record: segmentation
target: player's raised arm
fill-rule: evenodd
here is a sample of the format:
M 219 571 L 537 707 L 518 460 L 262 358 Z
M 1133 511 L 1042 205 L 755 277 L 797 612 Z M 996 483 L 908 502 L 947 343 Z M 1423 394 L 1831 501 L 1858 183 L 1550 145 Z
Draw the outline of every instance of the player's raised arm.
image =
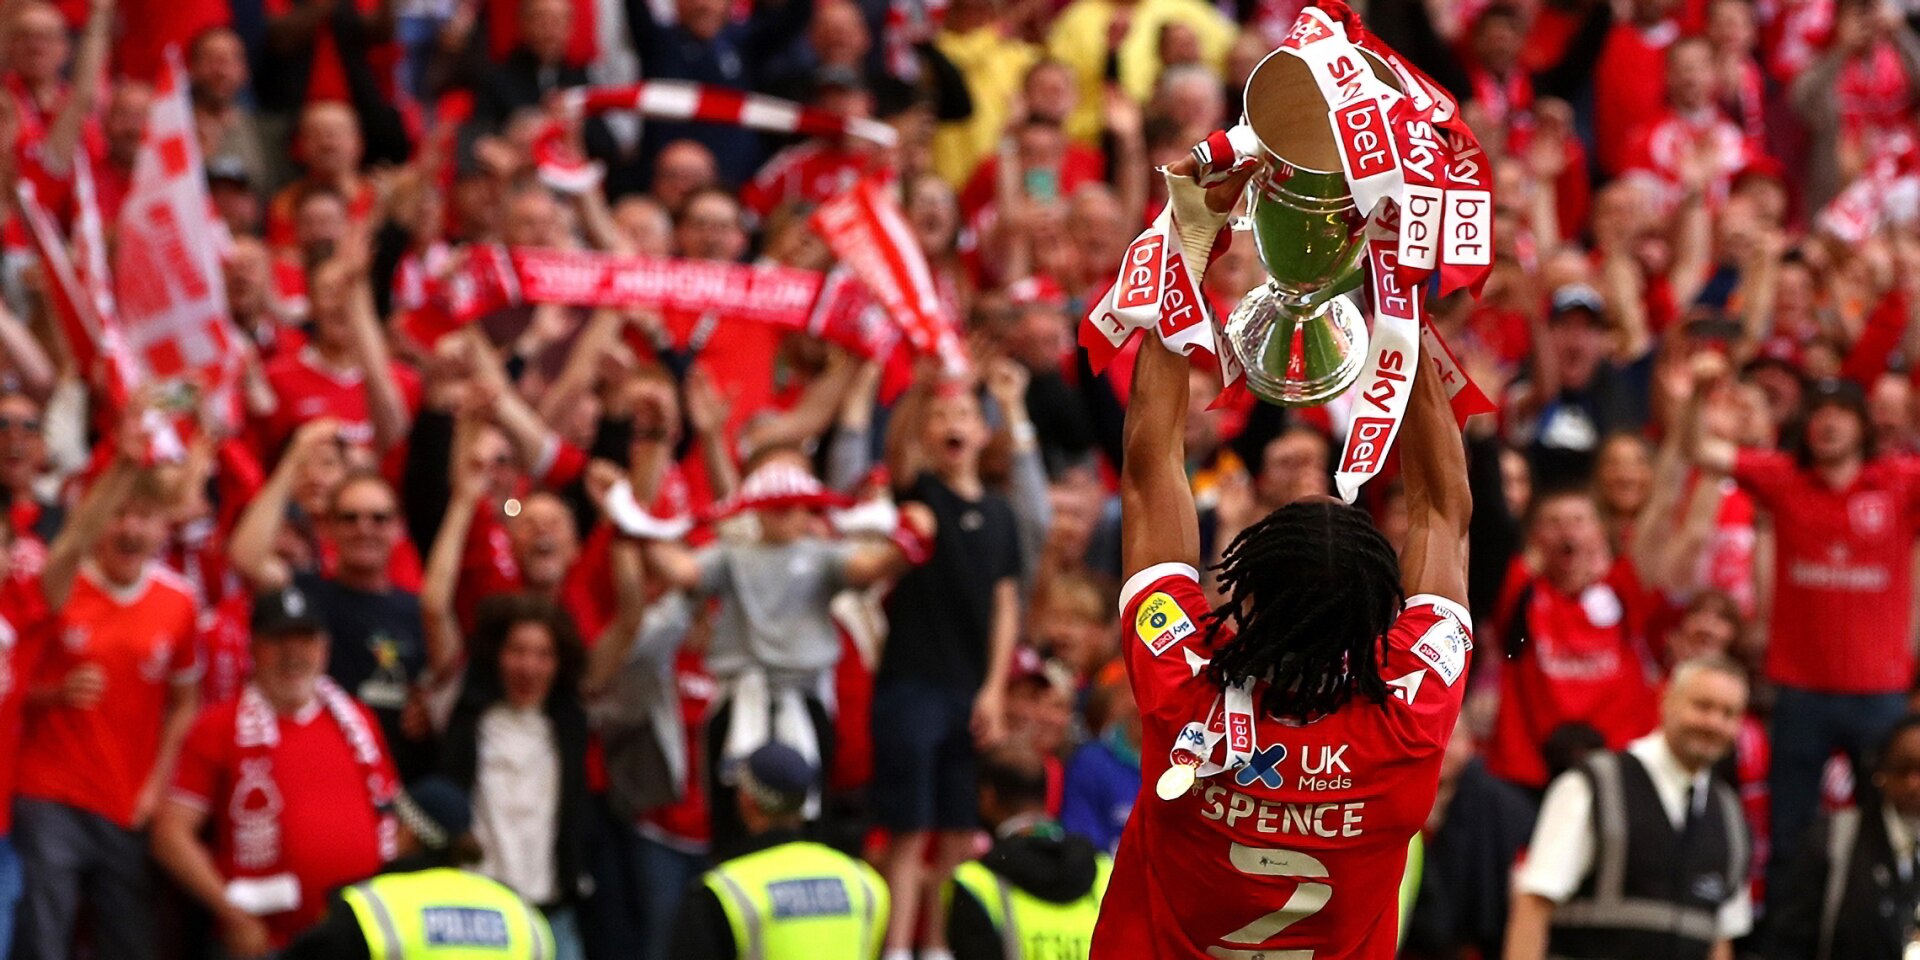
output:
M 1200 562 L 1197 512 L 1185 466 L 1184 431 L 1188 410 L 1188 359 L 1147 341 L 1139 346 L 1123 430 L 1123 458 L 1120 481 L 1122 504 L 1122 563 L 1128 575 L 1158 563 L 1175 562 L 1197 567 Z M 1253 170 L 1249 169 L 1205 191 L 1205 208 L 1194 220 L 1213 219 L 1213 224 L 1187 224 L 1182 241 L 1186 258 L 1198 274 L 1204 274 L 1212 237 Z M 1190 154 L 1166 169 L 1170 185 L 1179 193 L 1176 178 L 1192 180 L 1198 165 Z
M 1123 460 L 1120 481 L 1122 508 L 1122 563 L 1129 574 L 1159 563 L 1174 562 L 1199 566 L 1198 511 L 1185 469 L 1184 426 L 1188 411 L 1188 359 L 1149 343 L 1139 348 L 1123 430 Z
M 1464 444 L 1434 361 L 1425 357 L 1419 369 L 1399 445 L 1409 521 L 1409 528 L 1401 563 L 1403 589 L 1409 597 L 1424 593 L 1467 604 L 1467 530 L 1473 506 L 1467 478 Z

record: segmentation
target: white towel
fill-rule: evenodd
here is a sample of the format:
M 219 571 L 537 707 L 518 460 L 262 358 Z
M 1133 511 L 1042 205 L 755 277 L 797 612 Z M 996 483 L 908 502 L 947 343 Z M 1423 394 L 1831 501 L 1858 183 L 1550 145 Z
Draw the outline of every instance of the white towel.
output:
M 756 668 L 742 672 L 731 679 L 725 699 L 732 707 L 721 758 L 723 783 L 735 783 L 734 765 L 768 742 L 778 742 L 793 748 L 819 772 L 818 736 L 801 690 L 787 686 L 775 691 L 770 684 L 765 671 Z M 811 821 L 819 816 L 821 800 L 819 782 L 824 781 L 824 770 L 809 795 L 802 816 Z

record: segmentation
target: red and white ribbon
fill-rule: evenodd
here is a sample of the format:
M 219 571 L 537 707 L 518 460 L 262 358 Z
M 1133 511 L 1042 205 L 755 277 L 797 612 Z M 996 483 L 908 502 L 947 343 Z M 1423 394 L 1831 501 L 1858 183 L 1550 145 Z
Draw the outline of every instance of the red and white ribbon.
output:
M 1322 16 L 1340 23 L 1349 42 L 1384 61 L 1400 79 L 1404 96 L 1390 109 L 1391 123 L 1403 162 L 1403 180 L 1412 190 L 1402 192 L 1401 272 L 1406 283 L 1423 281 L 1436 266 L 1440 269 L 1442 294 L 1465 287 L 1478 292 L 1491 268 L 1491 204 L 1478 202 L 1490 191 L 1490 174 L 1472 130 L 1465 123 L 1456 100 L 1443 87 L 1376 37 L 1342 0 L 1318 0 Z M 1472 161 L 1454 175 L 1455 161 Z M 1455 189 L 1466 192 L 1449 200 Z
M 1321 0 L 1300 13 L 1278 50 L 1305 63 L 1324 99 L 1355 208 L 1367 218 L 1366 267 L 1373 320 L 1368 356 L 1353 393 L 1355 407 L 1335 481 L 1344 499 L 1354 500 L 1361 486 L 1380 472 L 1403 419 L 1424 341 L 1435 359 L 1457 420 L 1494 409 L 1422 316 L 1423 285 L 1437 269 L 1442 293 L 1466 287 L 1477 292 L 1492 268 L 1491 167 L 1449 93 L 1371 34 L 1342 0 Z M 1229 389 L 1241 379 L 1236 356 L 1225 346 L 1180 257 L 1177 229 L 1168 211 L 1127 248 L 1119 278 L 1082 324 L 1080 340 L 1098 372 L 1137 330 L 1155 328 L 1167 348 L 1190 357 L 1203 350 L 1216 358 Z M 1213 134 L 1194 148 L 1202 187 L 1219 182 L 1248 162 L 1276 162 L 1246 125 Z M 1395 71 L 1401 91 L 1375 76 L 1369 53 Z
M 1404 417 L 1419 359 L 1419 331 L 1423 321 L 1422 299 L 1425 291 L 1418 285 L 1402 285 L 1397 269 L 1398 245 L 1398 208 L 1389 203 L 1369 223 L 1366 245 L 1368 286 L 1374 317 L 1367 361 L 1356 384 L 1347 438 L 1334 479 L 1342 499 L 1353 503 L 1361 486 L 1380 472 Z
M 1127 248 L 1119 278 L 1095 306 L 1079 330 L 1079 344 L 1088 351 L 1092 368 L 1099 373 L 1138 331 L 1151 329 L 1166 349 L 1199 362 L 1216 364 L 1226 385 L 1238 383 L 1242 373 L 1236 356 L 1219 342 L 1220 332 L 1207 299 L 1200 293 L 1194 270 L 1189 267 L 1179 242 L 1171 204 Z
M 889 148 L 897 143 L 897 132 L 886 123 L 867 118 L 847 117 L 787 100 L 710 85 L 671 80 L 654 80 L 625 86 L 574 88 L 561 94 L 561 104 L 571 112 L 590 114 L 614 110 L 634 111 L 653 119 L 709 122 L 772 132 L 811 135 L 848 135 Z
M 1350 192 L 1361 215 L 1370 215 L 1381 201 L 1398 198 L 1404 183 L 1398 139 L 1392 130 L 1389 117 L 1404 96 L 1376 77 L 1367 58 L 1348 36 L 1346 27 L 1320 8 L 1304 8 L 1279 50 L 1306 63 L 1329 108 L 1328 116 Z

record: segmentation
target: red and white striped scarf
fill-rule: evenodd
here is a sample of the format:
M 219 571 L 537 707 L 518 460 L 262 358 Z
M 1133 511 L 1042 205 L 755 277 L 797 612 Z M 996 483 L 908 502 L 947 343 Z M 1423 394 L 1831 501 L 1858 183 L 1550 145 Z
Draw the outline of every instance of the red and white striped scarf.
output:
M 240 695 L 235 714 L 234 744 L 237 754 L 236 778 L 224 818 L 236 873 L 240 879 L 271 877 L 284 871 L 279 815 L 285 802 L 273 770 L 272 750 L 280 743 L 280 718 L 256 686 L 249 684 Z M 387 773 L 377 737 L 356 703 L 328 677 L 317 679 L 315 695 L 341 731 L 365 780 L 368 800 L 379 816 L 378 839 L 382 860 L 390 860 L 397 854 L 398 832 L 389 807 L 399 787 Z
M 787 100 L 748 93 L 724 87 L 671 80 L 654 80 L 625 86 L 576 88 L 564 92 L 560 103 L 571 112 L 591 114 L 615 110 L 629 110 L 654 119 L 711 122 L 771 132 L 810 135 L 848 135 L 889 147 L 897 144 L 897 132 L 888 124 L 868 118 L 847 117 Z

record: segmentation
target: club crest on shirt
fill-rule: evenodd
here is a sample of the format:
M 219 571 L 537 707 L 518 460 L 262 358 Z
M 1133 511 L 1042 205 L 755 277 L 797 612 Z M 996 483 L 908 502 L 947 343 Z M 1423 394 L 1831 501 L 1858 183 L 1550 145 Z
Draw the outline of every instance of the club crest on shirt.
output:
M 1440 621 L 1429 628 L 1412 647 L 1412 652 L 1449 686 L 1453 685 L 1463 673 L 1472 644 L 1464 627 L 1452 617 L 1443 617 Z M 1406 698 L 1411 701 L 1411 694 Z
M 1156 592 L 1149 595 L 1137 609 L 1135 624 L 1137 635 L 1156 658 L 1196 631 L 1195 625 L 1177 602 L 1165 592 Z
M 1889 495 L 1880 491 L 1868 491 L 1855 494 L 1849 498 L 1847 505 L 1850 522 L 1855 532 L 1861 536 L 1876 537 L 1886 533 L 1891 526 L 1892 506 Z
M 1619 596 L 1611 587 L 1604 583 L 1597 583 L 1584 590 L 1579 599 L 1583 611 L 1593 626 L 1602 629 L 1611 629 L 1620 623 L 1624 615 L 1624 606 Z

